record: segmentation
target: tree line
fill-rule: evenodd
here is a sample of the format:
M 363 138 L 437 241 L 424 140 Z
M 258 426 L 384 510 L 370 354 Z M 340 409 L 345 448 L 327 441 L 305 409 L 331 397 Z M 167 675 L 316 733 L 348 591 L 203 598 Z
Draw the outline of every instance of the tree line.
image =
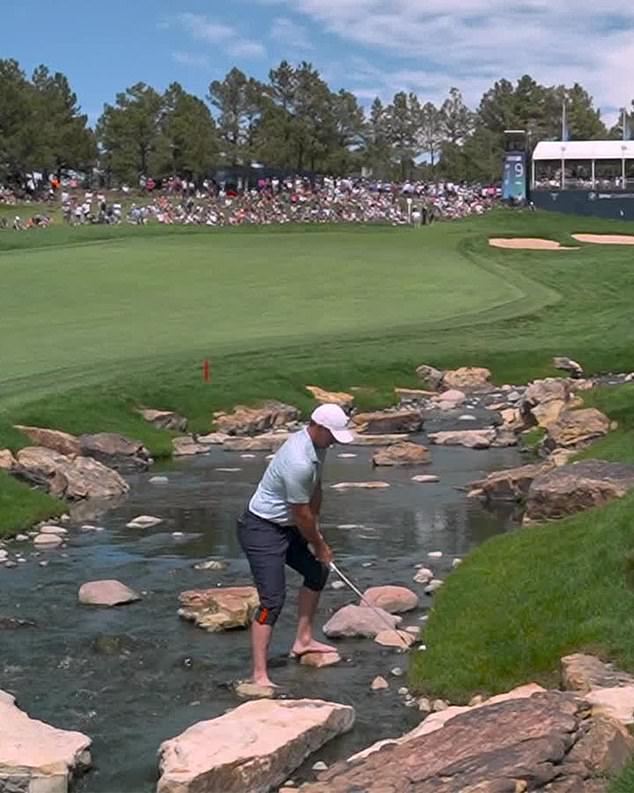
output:
M 505 129 L 525 129 L 531 143 L 561 137 L 562 105 L 566 105 L 567 135 L 570 140 L 622 138 L 621 125 L 607 129 L 589 93 L 577 82 L 572 87 L 542 85 L 527 74 L 515 82 L 502 78 L 484 93 L 477 108 L 468 108 L 459 89 L 452 87 L 444 103 L 425 102 L 414 92 L 398 92 L 388 104 L 377 98 L 366 112 L 352 91 L 334 91 L 310 63 L 291 64 L 285 61 L 270 71 L 266 83 L 232 68 L 223 80 L 212 81 L 204 99 L 191 94 L 175 81 L 162 93 L 144 83 L 136 83 L 117 95 L 113 103 L 105 105 L 93 131 L 66 76 L 40 65 L 29 78 L 16 60 L 0 60 L 0 179 L 18 184 L 33 170 L 60 175 L 71 170 L 85 172 L 97 167 L 107 181 L 135 183 L 142 174 L 159 179 L 176 175 L 199 181 L 219 166 L 246 165 L 254 161 L 292 172 L 308 171 L 343 175 L 369 168 L 375 177 L 385 179 L 426 178 L 490 181 L 499 179 Z

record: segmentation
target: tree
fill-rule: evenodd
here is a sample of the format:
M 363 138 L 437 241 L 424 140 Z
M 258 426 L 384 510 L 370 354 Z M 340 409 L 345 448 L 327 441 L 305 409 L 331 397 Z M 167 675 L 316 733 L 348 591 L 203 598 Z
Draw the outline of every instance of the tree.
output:
M 219 142 L 215 123 L 209 109 L 202 100 L 186 92 L 178 82 L 170 85 L 164 95 L 161 128 L 162 141 L 159 150 L 164 154 L 160 169 L 159 176 L 180 175 L 199 181 L 214 164 L 218 156 Z
M 261 114 L 263 93 L 261 84 L 252 78 L 248 78 L 242 71 L 234 67 L 222 81 L 213 81 L 209 87 L 208 101 L 219 111 L 218 120 L 218 127 L 222 141 L 223 153 L 227 161 L 235 165 L 250 159 L 253 154 L 257 122 Z
M 389 139 L 389 121 L 388 110 L 377 96 L 373 102 L 370 111 L 370 115 L 365 125 L 364 132 L 364 142 L 363 159 L 366 165 L 380 178 L 386 178 L 390 175 L 391 163 L 391 151 Z
M 162 143 L 163 100 L 160 94 L 144 83 L 137 83 L 118 95 L 114 106 L 106 104 L 97 125 L 97 136 L 108 172 L 126 181 L 136 181 L 141 175 L 150 175 L 166 153 L 159 150 Z
M 575 83 L 572 88 L 564 89 L 564 96 L 567 107 L 567 121 L 571 140 L 597 140 L 606 139 L 608 135 L 607 130 L 601 118 L 600 110 L 594 108 L 593 99 L 589 94 L 579 83 Z
M 432 168 L 435 166 L 442 142 L 443 128 L 441 116 L 440 112 L 432 102 L 428 102 L 422 107 L 420 115 L 419 142 L 421 151 L 429 156 L 429 163 Z
M 440 112 L 442 130 L 444 139 L 454 145 L 461 144 L 473 128 L 473 114 L 465 104 L 461 93 L 456 87 L 450 89 L 449 96 L 442 105 Z
M 388 137 L 393 153 L 399 166 L 400 178 L 404 179 L 412 171 L 417 153 L 417 116 L 420 106 L 416 97 L 412 94 L 408 95 L 404 92 L 398 92 L 394 97 L 392 103 L 387 109 L 388 119 Z
M 42 155 L 41 167 L 46 170 L 53 169 L 60 178 L 63 171 L 70 169 L 85 171 L 96 162 L 96 143 L 93 131 L 87 127 L 87 115 L 81 114 L 76 95 L 72 90 L 66 77 L 61 73 L 51 74 L 46 66 L 39 66 L 34 72 L 32 80 L 36 98 L 36 114 L 38 126 L 45 143 Z
M 10 181 L 20 183 L 26 171 L 37 167 L 40 157 L 41 148 L 44 142 L 43 137 L 35 122 L 35 97 L 32 87 L 16 60 L 0 60 L 0 172 Z

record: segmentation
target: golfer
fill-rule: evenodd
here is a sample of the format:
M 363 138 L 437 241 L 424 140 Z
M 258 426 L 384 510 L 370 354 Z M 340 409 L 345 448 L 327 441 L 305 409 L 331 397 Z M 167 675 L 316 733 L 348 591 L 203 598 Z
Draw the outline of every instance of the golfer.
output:
M 313 624 L 321 592 L 327 581 L 332 552 L 320 532 L 319 519 L 322 498 L 321 473 L 327 450 L 334 442 L 349 443 L 354 439 L 352 433 L 346 429 L 348 418 L 342 409 L 334 404 L 323 404 L 313 412 L 309 425 L 289 438 L 272 459 L 245 513 L 238 521 L 239 541 L 248 559 L 261 603 L 252 623 L 251 638 L 253 662 L 253 682 L 263 686 L 273 686 L 267 667 L 268 651 L 273 629 L 282 609 L 286 595 L 285 564 L 305 577 L 298 598 L 298 620 L 297 635 L 291 651 L 296 658 L 309 652 L 331 652 L 334 648 L 313 639 Z

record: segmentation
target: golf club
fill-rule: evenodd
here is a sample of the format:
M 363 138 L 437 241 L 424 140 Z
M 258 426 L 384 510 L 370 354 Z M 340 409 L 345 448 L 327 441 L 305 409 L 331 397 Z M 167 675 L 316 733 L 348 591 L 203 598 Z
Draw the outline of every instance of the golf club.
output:
M 358 596 L 363 604 L 374 612 L 384 623 L 388 627 L 390 631 L 394 631 L 398 635 L 399 639 L 403 644 L 405 648 L 409 650 L 409 645 L 397 628 L 392 625 L 390 621 L 386 618 L 385 614 L 370 603 L 367 600 L 359 589 L 338 567 L 334 562 L 330 562 L 329 569 L 333 571 L 350 590 Z

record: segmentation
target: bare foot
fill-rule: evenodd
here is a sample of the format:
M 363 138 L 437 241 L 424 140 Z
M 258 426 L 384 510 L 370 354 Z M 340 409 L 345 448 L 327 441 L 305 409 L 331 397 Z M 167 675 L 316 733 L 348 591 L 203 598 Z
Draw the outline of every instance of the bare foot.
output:
M 280 688 L 277 684 L 273 683 L 268 676 L 257 676 L 259 677 L 254 677 L 248 682 L 252 682 L 255 685 L 260 686 L 264 688 Z
M 308 653 L 332 653 L 337 652 L 336 647 L 319 642 L 314 639 L 307 643 L 303 643 L 297 640 L 294 644 L 291 651 L 291 655 L 295 657 L 299 657 Z

